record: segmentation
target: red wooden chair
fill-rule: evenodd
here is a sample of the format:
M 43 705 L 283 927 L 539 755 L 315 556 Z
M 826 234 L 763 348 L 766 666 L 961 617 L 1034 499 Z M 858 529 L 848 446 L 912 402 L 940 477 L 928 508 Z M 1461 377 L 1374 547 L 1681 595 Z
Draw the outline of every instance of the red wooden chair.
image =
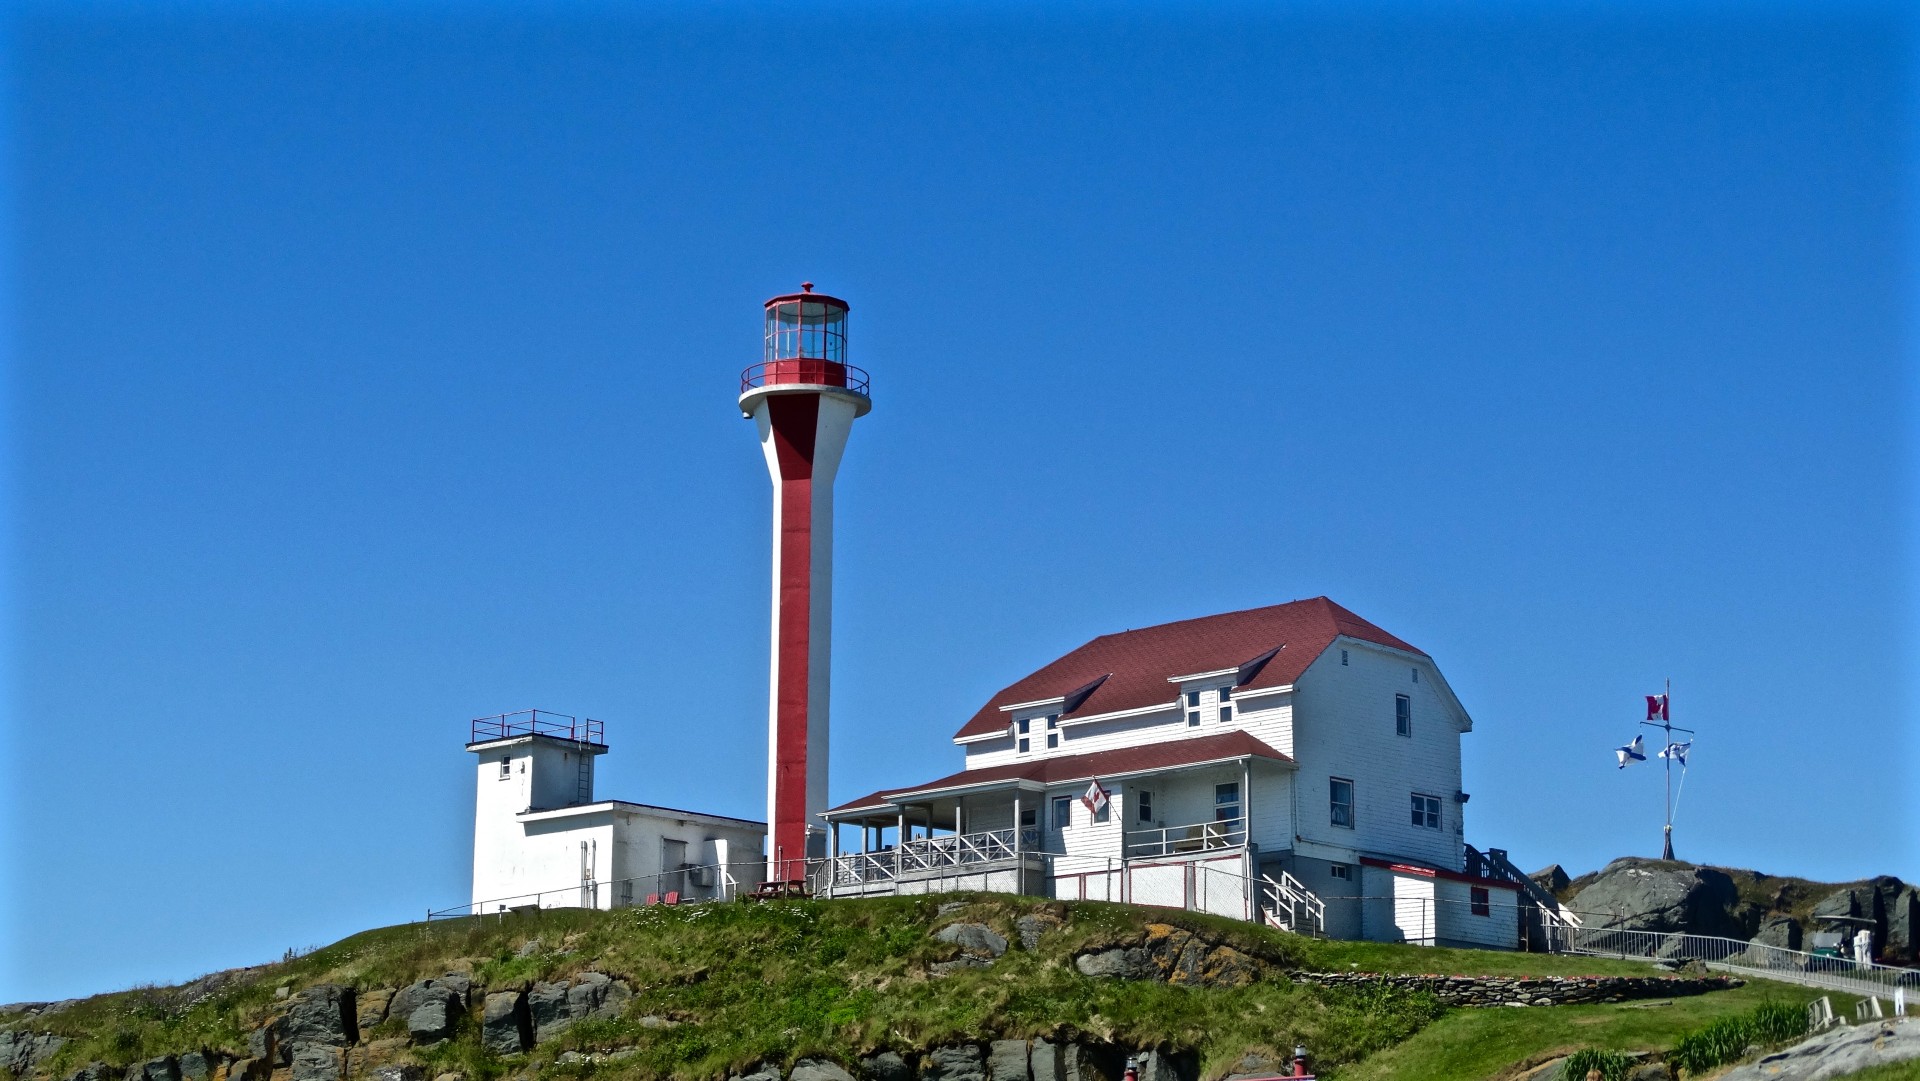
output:
M 671 891 L 665 894 L 664 901 L 665 905 L 677 905 L 680 901 L 680 895 L 678 891 Z
M 658 904 L 660 900 L 659 894 L 655 893 L 650 893 L 645 896 L 644 905 L 651 906 Z

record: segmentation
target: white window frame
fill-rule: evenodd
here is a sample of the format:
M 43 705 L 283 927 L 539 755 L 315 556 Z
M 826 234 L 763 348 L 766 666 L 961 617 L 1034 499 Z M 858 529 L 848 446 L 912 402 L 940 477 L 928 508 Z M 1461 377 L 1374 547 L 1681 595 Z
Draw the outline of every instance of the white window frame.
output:
M 1134 796 L 1137 823 L 1149 823 L 1153 822 L 1152 807 L 1153 794 L 1151 790 L 1135 789 Z
M 1403 738 L 1412 738 L 1411 697 L 1405 694 L 1395 694 L 1395 713 L 1396 735 Z
M 1046 741 L 1045 745 L 1048 750 L 1058 749 L 1060 736 L 1058 729 L 1059 714 L 1046 716 Z
M 1024 755 L 1031 753 L 1031 741 L 1030 732 L 1031 718 L 1020 718 L 1015 721 L 1015 749 L 1017 754 Z
M 1069 827 L 1071 823 L 1071 813 L 1074 796 L 1070 795 L 1053 795 L 1049 800 L 1049 827 L 1054 832 L 1059 832 Z M 1065 811 L 1064 816 L 1059 812 Z
M 1244 814 L 1241 787 L 1238 781 L 1215 783 L 1214 801 L 1215 821 L 1227 821 L 1241 818 Z M 1233 798 L 1229 801 L 1222 802 L 1222 789 L 1233 789 Z M 1227 808 L 1231 808 L 1232 814 L 1223 816 L 1222 811 Z
M 499 768 L 498 779 L 503 780 L 510 779 L 511 773 L 511 765 L 512 759 L 510 755 L 501 757 L 499 761 Z
M 1329 798 L 1330 824 L 1336 828 L 1355 829 L 1357 816 L 1357 787 L 1352 779 L 1339 777 L 1329 777 Z M 1335 785 L 1346 785 L 1347 801 L 1343 804 L 1335 798 Z M 1339 810 L 1344 806 L 1346 813 L 1346 822 L 1339 821 Z
M 1442 828 L 1441 802 L 1438 797 L 1416 792 L 1411 794 L 1411 813 L 1410 818 L 1415 828 L 1438 830 Z
M 1350 880 L 1351 874 L 1349 866 L 1345 864 L 1332 864 L 1329 868 L 1330 877 L 1334 879 L 1343 880 Z

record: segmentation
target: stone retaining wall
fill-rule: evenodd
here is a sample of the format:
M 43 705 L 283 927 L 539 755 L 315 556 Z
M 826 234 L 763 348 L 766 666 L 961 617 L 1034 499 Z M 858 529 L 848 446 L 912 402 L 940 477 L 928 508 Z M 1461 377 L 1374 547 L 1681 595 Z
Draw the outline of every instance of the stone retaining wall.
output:
M 1481 977 L 1434 975 L 1400 975 L 1358 972 L 1290 972 L 1292 981 L 1330 987 L 1384 986 L 1431 993 L 1449 1006 L 1550 1006 L 1689 996 L 1745 985 L 1743 980 L 1724 976 L 1692 977 L 1627 976 L 1613 977 Z

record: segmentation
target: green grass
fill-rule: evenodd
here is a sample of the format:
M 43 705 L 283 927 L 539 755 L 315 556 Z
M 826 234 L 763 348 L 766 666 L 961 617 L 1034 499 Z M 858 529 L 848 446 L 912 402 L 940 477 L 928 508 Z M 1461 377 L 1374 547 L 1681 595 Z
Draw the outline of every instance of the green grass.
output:
M 1728 1017 L 1749 1012 L 1769 1001 L 1803 1005 L 1821 995 L 1808 989 L 1757 980 L 1737 989 L 1669 1000 L 1540 1008 L 1504 1008 L 1455 1010 L 1399 1045 L 1336 1072 L 1340 1081 L 1380 1081 L 1414 1077 L 1426 1081 L 1472 1081 L 1516 1074 L 1523 1068 L 1585 1048 L 1619 1051 L 1667 1051 L 1687 1034 Z M 1831 995 L 1836 1013 L 1853 1008 L 1851 996 Z
M 1243 988 L 1221 989 L 1085 978 L 1070 963 L 1083 948 L 1138 941 L 1147 923 L 1170 922 L 1239 949 L 1272 967 L 1482 975 L 1647 974 L 1650 968 L 1634 962 L 1311 940 L 1232 920 L 1102 903 L 1064 904 L 988 893 L 947 917 L 937 909 L 955 896 L 632 909 L 608 913 L 562 910 L 401 926 L 365 932 L 296 959 L 241 974 L 210 990 L 147 988 L 96 997 L 29 1025 L 70 1037 L 47 1071 L 59 1077 L 92 1060 L 118 1065 L 198 1047 L 244 1055 L 247 1034 L 283 1006 L 274 991 L 326 982 L 389 989 L 452 970 L 470 972 L 487 990 L 567 978 L 592 969 L 629 981 L 635 1000 L 622 1019 L 580 1024 L 526 1056 L 502 1060 L 481 1048 L 475 1023 L 445 1046 L 401 1052 L 435 1072 L 455 1069 L 478 1081 L 514 1074 L 546 1079 L 630 1077 L 704 1081 L 763 1062 L 785 1065 L 812 1055 L 848 1062 L 878 1049 L 909 1050 L 965 1040 L 1033 1036 L 1195 1049 L 1207 1077 L 1223 1074 L 1249 1049 L 1280 1053 L 1304 1041 L 1320 1069 L 1339 1078 L 1484 1077 L 1553 1047 L 1664 1045 L 1680 1031 L 1757 1004 L 1767 993 L 1753 989 L 1697 996 L 1649 1010 L 1610 1006 L 1446 1011 L 1425 993 L 1296 985 L 1277 976 Z M 1031 953 L 1016 947 L 990 967 L 930 979 L 926 966 L 959 952 L 931 936 L 941 924 L 960 919 L 985 922 L 1013 940 L 1015 917 L 1040 909 L 1063 919 Z M 635 1055 L 599 1068 L 556 1062 L 560 1053 L 631 1047 Z M 670 1027 L 642 1027 L 642 1015 L 669 1018 Z

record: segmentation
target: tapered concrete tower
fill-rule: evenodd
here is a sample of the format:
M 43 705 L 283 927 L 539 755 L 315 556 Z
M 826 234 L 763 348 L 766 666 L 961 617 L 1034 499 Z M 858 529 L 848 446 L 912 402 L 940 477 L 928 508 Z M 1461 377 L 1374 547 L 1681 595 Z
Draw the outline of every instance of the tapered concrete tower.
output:
M 769 879 L 784 882 L 804 878 L 804 859 L 825 856 L 825 826 L 816 816 L 827 807 L 832 561 L 833 482 L 852 424 L 871 409 L 867 373 L 847 363 L 846 335 L 847 303 L 813 291 L 809 281 L 801 293 L 776 297 L 766 302 L 763 361 L 743 372 L 739 402 L 743 415 L 754 420 L 773 483 L 773 581 L 768 808 Z

